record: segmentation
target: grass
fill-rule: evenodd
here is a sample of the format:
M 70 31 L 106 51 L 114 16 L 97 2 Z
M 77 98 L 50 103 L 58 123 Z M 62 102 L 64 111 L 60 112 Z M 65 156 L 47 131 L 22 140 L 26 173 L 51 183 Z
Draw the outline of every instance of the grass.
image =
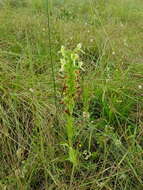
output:
M 143 35 L 143 2 L 139 0 L 96 1 L 92 0 L 67 1 L 63 0 L 48 1 L 36 0 L 26 1 L 7 0 L 1 4 L 0 13 L 0 108 L 0 180 L 0 189 L 9 190 L 64 190 L 68 189 L 77 190 L 143 190 L 143 142 L 142 138 L 143 114 Z M 79 81 L 74 75 L 74 71 L 67 70 L 65 76 L 62 80 L 60 72 L 62 55 L 60 51 L 63 45 L 68 55 L 65 59 L 66 63 L 74 63 L 73 57 L 78 43 L 82 44 L 82 52 L 78 53 L 78 62 L 82 61 L 84 71 L 77 72 L 79 76 Z M 72 134 L 66 129 L 72 125 Z M 62 104 L 63 100 L 68 102 Z M 67 108 L 71 110 L 69 114 Z

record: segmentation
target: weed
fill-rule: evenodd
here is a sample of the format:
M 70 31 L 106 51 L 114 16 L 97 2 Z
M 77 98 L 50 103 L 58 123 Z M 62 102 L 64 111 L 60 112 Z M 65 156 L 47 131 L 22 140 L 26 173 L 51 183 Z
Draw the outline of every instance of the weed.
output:
M 65 114 L 66 122 L 66 128 L 68 139 L 68 144 L 64 144 L 68 147 L 69 151 L 69 158 L 68 158 L 73 164 L 75 167 L 77 164 L 77 154 L 73 147 L 73 139 L 75 135 L 75 124 L 73 114 L 75 105 L 80 95 L 80 83 L 79 78 L 80 70 L 83 70 L 82 66 L 82 62 L 79 59 L 78 51 L 79 53 L 81 50 L 81 44 L 79 44 L 73 51 L 69 50 L 66 50 L 63 46 L 61 49 L 61 53 L 63 58 L 61 60 L 61 67 L 60 71 L 62 75 L 63 79 L 63 85 L 64 83 L 63 90 L 63 99 L 62 101 L 65 106 L 64 110 Z

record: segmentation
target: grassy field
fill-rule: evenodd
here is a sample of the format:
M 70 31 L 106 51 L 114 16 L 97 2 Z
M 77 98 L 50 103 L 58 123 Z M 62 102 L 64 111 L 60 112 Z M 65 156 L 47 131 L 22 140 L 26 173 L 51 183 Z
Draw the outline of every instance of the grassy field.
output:
M 143 185 L 143 0 L 137 0 L 57 0 L 6 0 L 0 2 L 0 190 L 143 190 Z

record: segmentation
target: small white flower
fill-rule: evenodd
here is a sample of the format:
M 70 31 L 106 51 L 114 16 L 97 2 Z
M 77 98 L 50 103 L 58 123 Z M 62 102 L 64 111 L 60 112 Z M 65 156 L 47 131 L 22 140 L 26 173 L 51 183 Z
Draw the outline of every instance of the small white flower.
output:
M 35 91 L 31 88 L 28 90 L 33 93 Z
M 90 116 L 89 112 L 83 112 L 83 118 L 84 118 L 88 119 Z
M 90 42 L 93 42 L 95 40 L 91 39 L 90 38 Z
M 142 89 L 142 85 L 138 85 L 138 88 L 141 89 Z
M 80 49 L 82 48 L 82 44 L 80 42 L 77 46 L 77 49 L 81 50 Z
M 107 83 L 111 80 L 109 79 L 110 78 L 106 79 L 106 83 Z M 109 75 L 109 77 L 110 77 L 110 76 Z
M 112 55 L 115 55 L 115 52 L 113 50 Z
M 119 147 L 122 145 L 121 141 L 118 139 L 114 141 L 116 146 Z
M 122 28 L 124 26 L 122 22 L 120 25 Z
M 125 38 L 123 41 L 124 42 L 124 46 L 128 46 L 127 41 Z
M 84 159 L 87 160 L 92 156 L 92 153 L 90 151 L 86 150 L 84 150 L 83 153 Z

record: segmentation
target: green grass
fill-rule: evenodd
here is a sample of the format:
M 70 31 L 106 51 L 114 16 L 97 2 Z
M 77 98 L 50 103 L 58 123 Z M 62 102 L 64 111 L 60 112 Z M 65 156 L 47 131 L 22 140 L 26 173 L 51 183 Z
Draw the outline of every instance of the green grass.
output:
M 119 0 L 115 1 L 111 0 L 107 1 L 103 0 L 56 0 L 52 1 L 40 0 L 7 0 L 1 4 L 0 13 L 0 150 L 0 189 L 5 190 L 64 190 L 68 189 L 73 190 L 143 190 L 143 129 L 143 35 L 143 4 L 142 0 Z M 61 65 L 60 59 L 62 58 L 60 51 L 63 45 L 69 53 L 74 53 L 74 48 L 81 42 L 83 53 L 79 53 L 80 60 L 82 60 L 84 71 L 81 71 L 78 83 L 80 90 L 80 94 L 74 89 L 74 96 L 78 95 L 78 98 L 74 98 L 74 104 L 72 105 L 73 98 L 68 91 L 64 94 L 63 87 L 67 81 L 62 79 L 59 72 Z M 69 141 L 66 127 L 69 117 L 72 121 L 72 127 L 74 130 L 71 141 L 72 146 L 69 148 Z M 67 116 L 65 113 L 66 106 L 73 106 L 72 114 Z M 68 97 L 71 98 L 66 105 L 60 102 Z M 71 79 L 68 84 L 76 84 L 76 79 Z M 66 73 L 69 78 L 74 75 L 70 73 Z M 76 153 L 76 164 L 74 165 L 75 158 Z

